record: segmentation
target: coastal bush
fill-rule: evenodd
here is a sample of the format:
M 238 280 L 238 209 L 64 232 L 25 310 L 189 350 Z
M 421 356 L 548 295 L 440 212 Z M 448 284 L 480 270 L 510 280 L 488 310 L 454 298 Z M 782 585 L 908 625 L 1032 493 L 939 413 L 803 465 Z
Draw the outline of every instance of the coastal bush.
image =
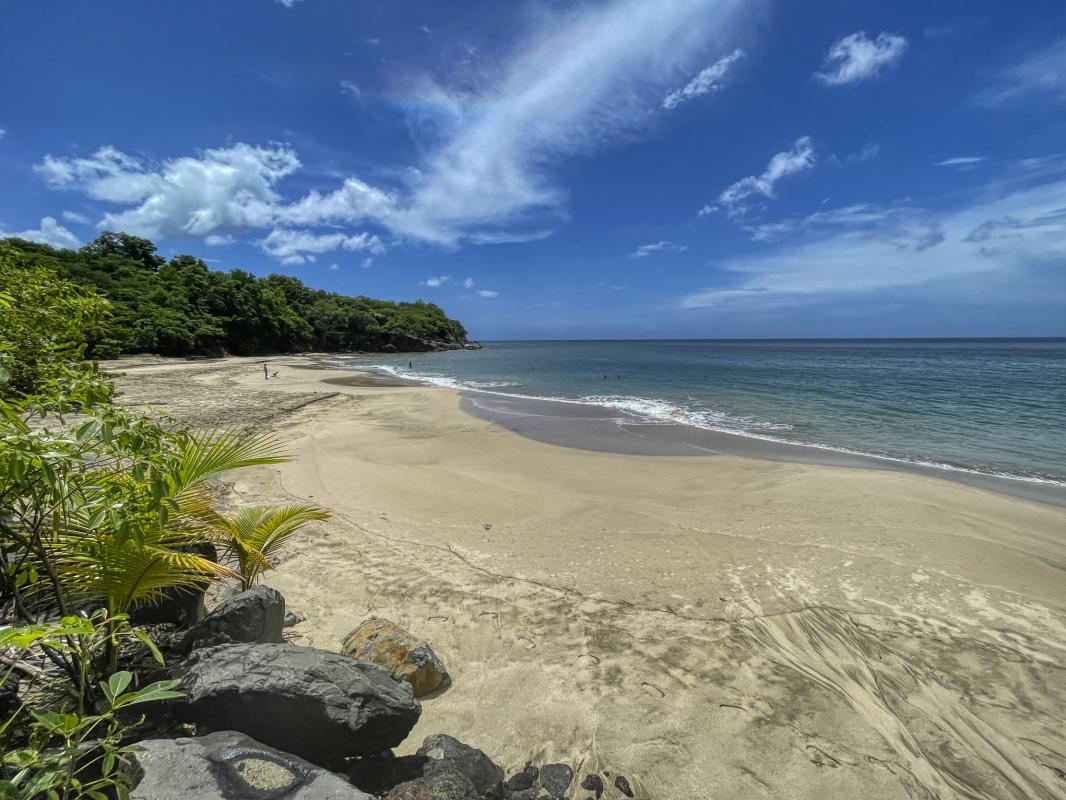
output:
M 403 350 L 430 339 L 459 344 L 466 342 L 466 330 L 458 321 L 448 318 L 438 306 L 420 301 L 409 303 L 346 296 L 310 288 L 294 277 L 274 274 L 261 279 L 244 270 L 217 271 L 209 269 L 204 261 L 187 254 L 164 260 L 150 241 L 123 233 L 106 232 L 76 252 L 16 239 L 8 239 L 5 246 L 19 269 L 49 271 L 110 301 L 110 313 L 104 321 L 81 327 L 87 338 L 88 353 L 95 358 L 110 358 L 122 353 L 146 352 L 172 356 L 232 354 L 243 355 L 272 352 L 368 350 L 391 344 Z
M 120 718 L 116 712 L 137 704 L 182 697 L 182 693 L 174 690 L 178 680 L 159 681 L 129 692 L 135 676 L 127 671 L 116 671 L 93 687 L 91 666 L 105 645 L 113 649 L 121 638 L 135 637 L 147 644 L 161 665 L 163 657 L 143 632 L 133 630 L 125 617 L 114 617 L 100 611 L 92 616 L 69 616 L 53 624 L 0 628 L 0 649 L 7 669 L 0 668 L 0 687 L 18 672 L 28 675 L 31 683 L 48 683 L 48 673 L 28 666 L 36 650 L 49 657 L 59 653 L 78 665 L 63 692 L 47 692 L 48 686 L 35 687 L 39 695 L 48 699 L 31 708 L 24 701 L 0 726 L 0 797 L 9 800 L 44 798 L 51 800 L 103 800 L 128 797 L 134 781 L 130 771 L 123 769 L 133 748 L 127 743 L 141 720 L 131 722 Z
M 17 251 L 0 243 L 0 399 L 13 403 L 24 403 L 35 397 L 49 396 L 56 402 L 65 401 L 66 405 L 91 403 L 110 398 L 111 383 L 83 360 L 90 332 L 102 325 L 110 305 L 106 300 L 91 290 L 87 290 L 43 267 L 28 267 L 17 264 Z

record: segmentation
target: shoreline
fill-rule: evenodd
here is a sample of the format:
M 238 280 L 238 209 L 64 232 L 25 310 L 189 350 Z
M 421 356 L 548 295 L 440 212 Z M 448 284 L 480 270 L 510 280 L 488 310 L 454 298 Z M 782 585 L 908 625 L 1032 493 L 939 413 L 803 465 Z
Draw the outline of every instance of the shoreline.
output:
M 280 378 L 264 381 L 254 360 L 231 359 L 211 364 L 163 363 L 134 370 L 119 383 L 128 405 L 154 404 L 204 426 L 243 422 L 267 425 L 283 440 L 294 461 L 237 472 L 228 492 L 243 503 L 315 502 L 330 509 L 334 518 L 293 539 L 266 580 L 308 619 L 291 630 L 298 643 L 336 651 L 345 635 L 370 615 L 386 617 L 429 642 L 452 674 L 452 687 L 424 701 L 422 717 L 401 751 L 412 750 L 425 735 L 446 732 L 484 751 L 511 773 L 527 762 L 565 761 L 577 772 L 626 774 L 640 800 L 713 796 L 844 800 L 858 796 L 910 800 L 916 796 L 1054 797 L 1061 793 L 1066 736 L 1059 723 L 1066 704 L 1066 539 L 1066 510 L 905 471 L 845 468 L 716 455 L 663 458 L 561 447 L 531 439 L 467 412 L 458 393 L 422 386 L 350 385 L 351 370 L 317 369 L 314 358 L 270 359 Z

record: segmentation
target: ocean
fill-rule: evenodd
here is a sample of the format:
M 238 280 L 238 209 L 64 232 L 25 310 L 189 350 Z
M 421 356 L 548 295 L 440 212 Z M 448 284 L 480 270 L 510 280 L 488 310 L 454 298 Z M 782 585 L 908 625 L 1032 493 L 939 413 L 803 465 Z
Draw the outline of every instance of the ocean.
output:
M 1066 487 L 1066 339 L 1003 339 L 879 340 L 770 340 L 538 341 L 486 342 L 483 350 L 353 357 L 344 361 L 353 366 L 373 366 L 399 376 L 489 395 L 565 401 L 586 416 L 598 408 L 614 420 L 687 426 L 828 451 L 869 456 L 903 465 L 910 464 Z

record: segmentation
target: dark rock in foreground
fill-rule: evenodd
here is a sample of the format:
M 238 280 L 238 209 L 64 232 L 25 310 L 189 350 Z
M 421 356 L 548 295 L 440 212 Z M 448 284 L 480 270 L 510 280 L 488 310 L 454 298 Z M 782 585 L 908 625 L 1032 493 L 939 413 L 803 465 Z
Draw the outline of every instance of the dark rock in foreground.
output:
M 135 766 L 144 776 L 131 794 L 132 800 L 300 800 L 374 800 L 370 796 L 350 785 L 340 778 L 301 759 L 266 746 L 239 732 L 224 731 L 197 738 L 156 739 L 139 742 L 134 756 Z
M 458 772 L 466 777 L 473 785 L 478 796 L 487 800 L 495 800 L 500 797 L 504 772 L 481 750 L 471 747 L 448 735 L 439 734 L 426 737 L 416 754 L 430 759 L 425 768 L 427 774 L 443 767 Z
M 538 768 L 530 763 L 527 763 L 523 769 L 506 780 L 503 787 L 508 794 L 531 789 L 538 779 L 539 773 Z
M 175 717 L 217 730 L 239 730 L 268 745 L 327 767 L 341 766 L 348 757 L 373 754 L 400 744 L 418 720 L 421 708 L 407 683 L 395 680 L 385 669 L 338 654 L 295 645 L 266 643 L 229 645 L 194 651 L 193 657 L 182 666 L 183 678 L 180 688 L 187 696 L 174 704 Z
M 596 800 L 598 800 L 602 794 L 604 789 L 604 785 L 602 780 L 598 774 L 590 773 L 586 775 L 581 784 L 581 788 L 595 793 Z
M 551 796 L 557 798 L 563 798 L 573 779 L 573 771 L 567 764 L 553 763 L 541 766 L 539 779 L 540 785 Z
M 259 585 L 228 598 L 190 629 L 184 640 L 186 650 L 230 643 L 279 643 L 283 641 L 282 632 L 286 615 L 284 597 L 275 589 Z
M 615 780 L 614 784 L 617 789 L 628 798 L 634 797 L 634 794 L 628 781 L 624 776 L 618 775 Z

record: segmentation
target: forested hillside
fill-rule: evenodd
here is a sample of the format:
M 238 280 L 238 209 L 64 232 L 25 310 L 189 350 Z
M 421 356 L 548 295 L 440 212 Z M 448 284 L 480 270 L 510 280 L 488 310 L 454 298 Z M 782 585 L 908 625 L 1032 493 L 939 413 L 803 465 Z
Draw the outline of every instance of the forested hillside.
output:
M 175 356 L 231 354 L 250 355 L 275 352 L 379 350 L 418 351 L 465 344 L 467 332 L 458 321 L 448 318 L 438 306 L 425 302 L 405 303 L 346 296 L 307 287 L 297 278 L 275 274 L 262 278 L 237 268 L 227 272 L 210 270 L 204 261 L 189 255 L 178 255 L 168 261 L 157 255 L 153 242 L 122 233 L 106 232 L 79 250 L 63 250 L 14 238 L 0 242 L 12 252 L 18 265 L 25 267 L 43 266 L 70 280 L 95 290 L 111 301 L 110 313 L 94 330 L 86 331 L 91 356 L 106 358 L 136 352 Z

